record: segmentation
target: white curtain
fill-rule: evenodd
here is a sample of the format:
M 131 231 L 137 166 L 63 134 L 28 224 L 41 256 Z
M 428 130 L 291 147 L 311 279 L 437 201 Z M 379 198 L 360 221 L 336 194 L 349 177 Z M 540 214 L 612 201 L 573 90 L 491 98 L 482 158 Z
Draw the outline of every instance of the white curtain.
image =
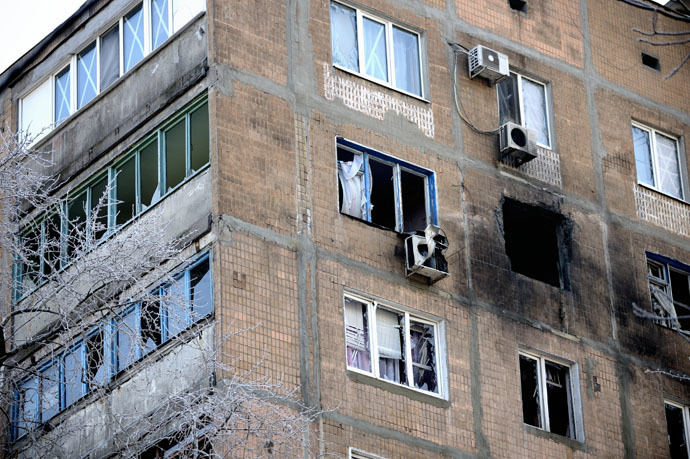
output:
M 355 155 L 352 161 L 339 161 L 338 173 L 343 192 L 343 200 L 341 208 L 342 213 L 358 218 L 366 219 L 366 198 L 364 177 L 360 172 L 363 162 L 362 155 Z

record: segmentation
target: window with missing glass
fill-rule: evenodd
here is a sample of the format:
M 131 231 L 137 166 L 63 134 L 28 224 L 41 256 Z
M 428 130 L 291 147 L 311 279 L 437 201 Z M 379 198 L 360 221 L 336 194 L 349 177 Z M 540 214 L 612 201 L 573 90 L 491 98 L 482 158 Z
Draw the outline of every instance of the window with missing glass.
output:
M 547 85 L 530 78 L 511 72 L 509 77 L 496 85 L 498 97 L 499 119 L 500 125 L 511 122 L 535 131 L 538 144 L 546 148 L 552 148 L 550 117 L 551 107 Z
M 653 313 L 657 316 L 656 323 L 690 334 L 690 266 L 673 259 L 649 252 L 646 252 L 648 281 Z
M 337 2 L 331 2 L 330 10 L 331 16 L 331 35 L 333 64 L 339 67 L 413 95 L 424 98 L 421 56 L 421 41 L 419 33 L 390 21 L 356 8 Z
M 669 447 L 669 457 L 672 459 L 688 459 L 690 456 L 690 444 L 688 440 L 690 437 L 689 425 L 690 427 L 690 413 L 687 405 L 665 400 L 664 404 L 665 410 L 667 430 L 667 439 Z
M 551 360 L 538 355 L 520 351 L 519 356 L 519 365 L 523 418 L 524 423 L 549 432 L 580 441 L 584 441 L 580 402 L 577 366 L 568 362 Z
M 445 382 L 443 369 L 442 342 L 443 327 L 441 321 L 421 314 L 408 311 L 369 298 L 347 293 L 344 297 L 345 336 L 347 365 L 349 369 L 371 375 L 376 378 L 445 397 Z
M 430 224 L 437 224 L 435 176 L 433 172 L 418 166 L 344 139 L 337 138 L 337 169 L 339 181 L 339 192 L 340 212 L 366 221 L 380 227 L 406 233 L 422 231 Z
M 685 199 L 685 193 L 684 189 L 687 176 L 682 165 L 678 138 L 665 134 L 641 124 L 633 123 L 632 127 L 633 143 L 638 183 L 678 199 Z

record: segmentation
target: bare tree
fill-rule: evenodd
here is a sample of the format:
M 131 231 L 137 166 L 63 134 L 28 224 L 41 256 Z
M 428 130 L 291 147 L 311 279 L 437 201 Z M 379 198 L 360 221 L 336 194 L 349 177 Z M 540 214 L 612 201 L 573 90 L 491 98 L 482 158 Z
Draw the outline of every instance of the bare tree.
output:
M 239 371 L 235 358 L 223 351 L 236 334 L 217 336 L 213 317 L 210 276 L 212 259 L 189 242 L 195 238 L 189 235 L 171 239 L 166 222 L 155 208 L 113 232 L 112 185 L 104 182 L 101 197 L 74 192 L 47 173 L 51 166 L 50 155 L 29 149 L 32 139 L 17 135 L 0 135 L 0 225 L 2 326 L 0 415 L 7 430 L 6 452 L 27 457 L 107 457 L 112 455 L 162 457 L 163 451 L 178 457 L 280 457 L 305 456 L 313 436 L 313 421 L 319 413 L 304 406 L 293 389 L 262 376 L 259 366 L 249 371 Z
M 690 44 L 690 8 L 686 0 L 674 0 L 674 9 L 668 7 L 651 4 L 642 0 L 618 0 L 622 2 L 651 12 L 650 23 L 649 31 L 635 28 L 632 30 L 644 36 L 638 38 L 638 41 L 646 43 L 655 46 L 680 46 Z M 657 22 L 660 15 L 678 22 L 686 30 L 675 31 L 663 30 L 658 27 Z M 684 57 L 664 78 L 664 80 L 669 79 L 679 71 L 690 59 L 690 50 Z

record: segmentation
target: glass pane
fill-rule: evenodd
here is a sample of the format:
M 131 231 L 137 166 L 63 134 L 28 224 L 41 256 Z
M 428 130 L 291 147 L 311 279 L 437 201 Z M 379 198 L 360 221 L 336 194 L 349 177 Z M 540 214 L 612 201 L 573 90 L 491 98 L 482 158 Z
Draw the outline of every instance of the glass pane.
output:
M 158 142 L 154 141 L 140 151 L 140 171 L 141 207 L 142 212 L 160 199 L 160 191 L 158 179 Z
M 425 178 L 416 174 L 401 169 L 401 192 L 403 219 L 403 232 L 423 231 L 427 225 L 425 182 Z
M 680 173 L 678 158 L 677 144 L 675 140 L 657 133 L 656 136 L 658 173 L 661 191 L 665 193 L 678 198 L 682 198 L 682 193 Z
M 179 30 L 195 16 L 202 11 L 205 11 L 206 7 L 206 0 L 173 0 L 173 21 L 174 29 L 173 34 Z
M 405 351 L 402 325 L 404 316 L 394 312 L 378 308 L 376 312 L 376 322 L 378 345 L 380 378 L 404 384 L 407 384 L 406 370 L 404 356 Z
M 363 18 L 362 22 L 363 26 L 364 73 L 373 77 L 384 81 L 388 81 L 386 48 L 385 25 L 367 18 Z
M 22 283 L 22 292 L 27 292 L 39 284 L 41 277 L 41 248 L 40 244 L 41 240 L 41 232 L 39 227 L 32 232 L 25 234 L 22 238 L 23 249 L 27 262 L 23 264 Z
M 371 372 L 371 363 L 369 337 L 369 325 L 367 309 L 367 305 L 353 299 L 345 297 L 345 337 L 346 343 L 347 365 L 364 371 Z
M 91 209 L 92 221 L 88 224 L 92 225 L 90 229 L 94 231 L 93 239 L 98 240 L 105 234 L 108 224 L 108 196 L 106 195 L 107 189 L 107 177 L 104 177 L 91 187 Z
M 665 408 L 670 456 L 673 459 L 688 459 L 688 450 L 683 417 L 683 412 L 682 408 L 673 405 L 665 404 Z
M 99 327 L 98 332 L 88 337 L 86 344 L 87 359 L 86 364 L 86 380 L 89 386 L 88 390 L 91 391 L 97 386 L 102 385 L 105 381 L 104 348 L 103 330 Z
M 117 214 L 116 221 L 117 225 L 123 224 L 130 220 L 136 213 L 136 187 L 135 164 L 135 157 L 133 156 L 121 166 L 117 168 L 116 190 L 117 208 Z
M 525 121 L 525 127 L 536 131 L 536 136 L 537 142 L 548 147 L 550 146 L 546 101 L 546 89 L 544 85 L 532 81 L 522 77 L 522 94 L 523 98 Z
M 124 58 L 124 71 L 126 72 L 139 62 L 145 56 L 145 51 L 143 10 L 141 5 L 125 16 L 123 23 L 123 36 Z
M 371 176 L 370 192 L 371 210 L 371 222 L 389 229 L 396 229 L 396 205 L 393 172 L 393 166 L 370 159 L 369 163 Z
M 142 353 L 145 354 L 159 346 L 162 342 L 160 307 L 160 301 L 152 299 L 142 303 L 141 308 L 140 327 L 141 325 L 141 337 L 143 349 Z
M 190 290 L 192 309 L 192 322 L 195 322 L 212 313 L 211 280 L 211 272 L 209 268 L 209 259 L 206 259 L 190 270 Z
M 650 145 L 649 132 L 634 126 L 632 128 L 637 175 L 638 182 L 653 186 L 655 186 L 653 171 L 652 160 L 650 152 Z
M 421 78 L 419 52 L 418 35 L 393 26 L 393 49 L 395 65 L 395 84 L 397 88 L 419 96 L 421 97 Z
M 428 324 L 418 323 L 410 320 L 410 336 L 414 383 L 415 387 L 424 390 L 434 392 L 438 392 L 437 383 L 435 353 L 434 326 Z
M 42 386 L 41 395 L 41 420 L 44 422 L 48 420 L 58 413 L 60 405 L 59 392 L 60 385 L 59 376 L 59 365 L 53 365 L 41 373 L 41 382 Z
M 97 86 L 97 73 L 96 44 L 95 42 L 90 45 L 77 56 L 77 108 L 80 108 L 96 96 L 98 91 Z
M 523 413 L 523 422 L 530 425 L 541 428 L 543 427 L 541 416 L 538 376 L 538 361 L 528 357 L 521 355 L 519 356 L 520 364 L 521 390 Z
M 354 71 L 359 72 L 357 35 L 356 12 L 354 9 L 335 3 L 331 3 L 331 25 L 332 53 L 333 63 L 344 67 Z
M 17 427 L 17 437 L 24 435 L 35 427 L 38 420 L 38 410 L 39 396 L 38 378 L 35 377 L 22 383 L 18 390 L 18 401 L 16 425 Z
M 87 192 L 82 192 L 79 196 L 71 200 L 68 204 L 68 212 L 67 216 L 69 223 L 69 231 L 66 244 L 68 258 L 72 258 L 76 249 L 84 249 L 86 226 Z
M 101 91 L 105 89 L 119 77 L 120 68 L 119 61 L 120 56 L 119 45 L 119 25 L 116 25 L 101 37 L 100 58 L 100 81 Z
M 82 347 L 80 346 L 71 352 L 65 354 L 64 361 L 64 379 L 65 407 L 69 406 L 73 403 L 81 398 L 83 394 L 83 381 L 82 356 Z
M 187 327 L 187 305 L 185 293 L 185 278 L 181 277 L 165 288 L 165 308 L 167 323 L 167 340 L 176 335 Z
M 205 104 L 190 114 L 191 144 L 191 166 L 192 172 L 196 171 L 200 169 L 209 162 L 209 131 L 208 108 L 207 104 Z
M 132 309 L 126 316 L 117 319 L 116 324 L 116 343 L 115 353 L 117 357 L 117 365 L 116 370 L 119 371 L 123 370 L 136 360 L 136 318 L 136 310 Z
M 151 4 L 152 34 L 152 48 L 155 49 L 161 44 L 170 36 L 168 18 L 168 0 L 152 0 Z
M 56 125 L 69 116 L 70 112 L 70 68 L 69 66 L 55 76 L 55 123 Z
M 174 126 L 165 132 L 165 158 L 166 180 L 166 192 L 170 191 L 183 181 L 186 175 L 185 151 L 186 149 L 185 122 L 183 118 Z
M 549 424 L 551 432 L 571 438 L 575 438 L 574 431 L 574 423 L 570 385 L 570 381 L 569 368 L 552 362 L 545 362 L 546 380 L 546 385 L 549 413 Z
M 517 86 L 517 76 L 511 73 L 510 77 L 497 84 L 499 116 L 499 124 L 502 125 L 509 121 L 517 124 L 521 124 L 519 110 L 519 106 Z
M 47 276 L 60 269 L 61 239 L 61 219 L 60 215 L 56 213 L 44 221 L 43 262 L 43 273 Z

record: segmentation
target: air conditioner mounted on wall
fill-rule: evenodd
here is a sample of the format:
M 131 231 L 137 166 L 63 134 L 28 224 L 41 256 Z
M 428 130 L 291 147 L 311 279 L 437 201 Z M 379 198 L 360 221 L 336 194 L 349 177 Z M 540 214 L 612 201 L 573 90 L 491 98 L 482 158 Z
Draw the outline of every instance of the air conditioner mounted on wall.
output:
M 479 76 L 485 78 L 494 83 L 497 83 L 509 77 L 509 64 L 507 56 L 481 45 L 478 45 L 471 49 L 468 56 L 469 73 L 470 79 Z
M 532 160 L 537 157 L 536 136 L 535 131 L 516 124 L 511 122 L 507 122 L 500 127 L 499 134 L 499 148 L 501 160 L 511 159 L 515 166 Z
M 418 234 L 409 236 L 405 241 L 406 263 L 406 275 L 408 278 L 413 277 L 421 277 L 431 284 L 449 275 L 448 270 L 448 265 L 443 253 L 448 247 L 448 239 L 440 233 L 440 229 L 437 225 L 429 224 L 423 233 L 419 230 Z

